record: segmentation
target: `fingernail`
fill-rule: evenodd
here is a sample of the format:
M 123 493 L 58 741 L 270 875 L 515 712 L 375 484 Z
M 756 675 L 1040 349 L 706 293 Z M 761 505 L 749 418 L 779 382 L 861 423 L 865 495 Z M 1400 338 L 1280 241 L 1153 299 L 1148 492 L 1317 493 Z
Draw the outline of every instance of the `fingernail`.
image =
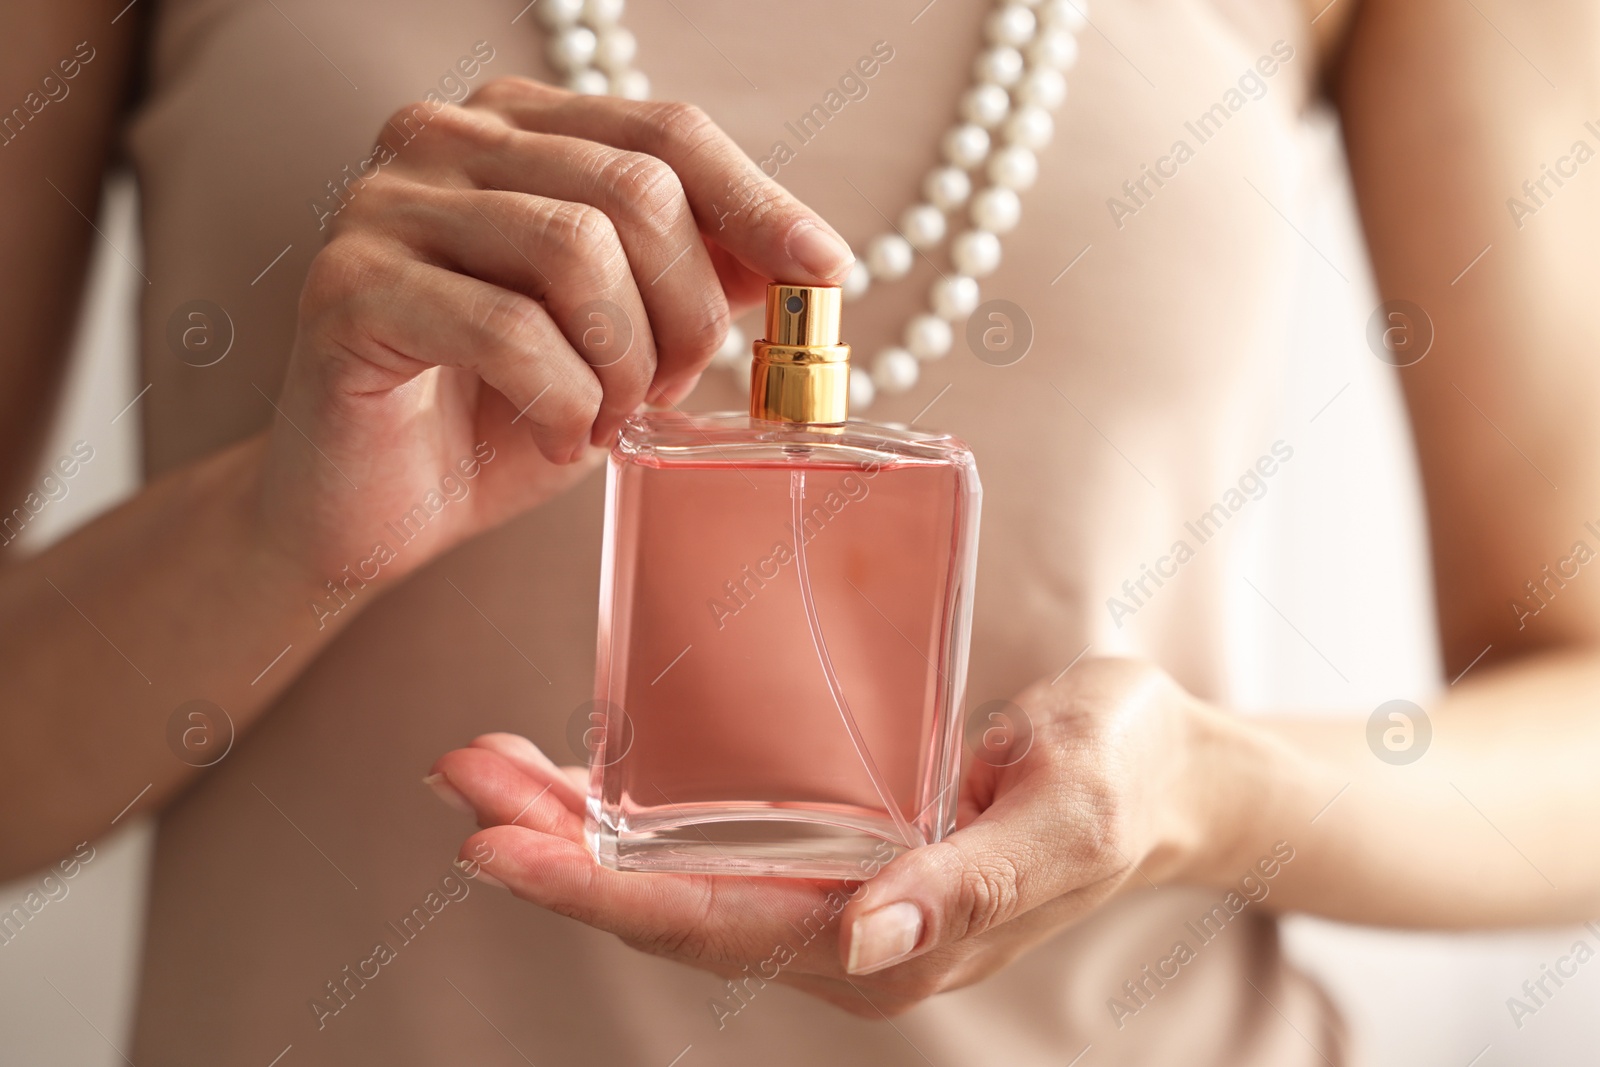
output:
M 865 974 L 884 968 L 906 957 L 916 948 L 923 926 L 920 909 L 911 902 L 899 902 L 875 910 L 857 919 L 853 925 L 847 971 L 852 974 Z
M 466 814 L 475 815 L 474 809 L 464 796 L 451 784 L 443 773 L 435 773 L 424 777 L 421 781 L 430 788 L 438 797 L 448 805 Z
M 790 256 L 811 273 L 821 278 L 831 278 L 841 274 L 855 261 L 851 251 L 841 238 L 814 224 L 802 223 L 792 229 L 787 240 L 787 250 Z

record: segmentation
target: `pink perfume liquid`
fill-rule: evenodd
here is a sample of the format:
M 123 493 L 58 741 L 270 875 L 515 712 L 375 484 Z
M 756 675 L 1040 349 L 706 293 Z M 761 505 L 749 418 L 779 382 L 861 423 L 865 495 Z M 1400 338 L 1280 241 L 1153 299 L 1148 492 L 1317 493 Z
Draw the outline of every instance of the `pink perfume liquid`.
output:
M 599 860 L 620 869 L 720 872 L 831 878 L 859 877 L 864 864 L 939 839 L 952 829 L 959 755 L 958 714 L 964 688 L 979 491 L 971 454 L 955 439 L 852 424 L 837 429 L 784 427 L 742 416 L 651 416 L 630 420 L 610 461 L 596 697 L 606 715 L 604 743 L 593 753 L 588 830 Z

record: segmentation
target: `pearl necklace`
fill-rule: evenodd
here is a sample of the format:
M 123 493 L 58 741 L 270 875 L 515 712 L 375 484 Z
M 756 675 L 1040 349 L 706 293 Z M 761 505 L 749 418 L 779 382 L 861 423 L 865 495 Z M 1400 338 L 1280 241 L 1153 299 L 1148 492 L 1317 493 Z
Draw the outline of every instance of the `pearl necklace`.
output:
M 929 291 L 929 311 L 915 315 L 905 325 L 901 345 L 886 347 L 873 358 L 870 373 L 860 367 L 851 368 L 850 403 L 853 410 L 866 410 L 877 395 L 906 393 L 918 382 L 920 362 L 944 358 L 954 345 L 954 324 L 966 319 L 979 305 L 979 279 L 995 272 L 1001 261 L 1000 236 L 1017 228 L 1021 213 L 1019 193 L 1034 185 L 1038 171 L 1037 152 L 1047 145 L 1054 133 L 1052 113 L 1066 98 L 1065 73 L 1079 56 L 1076 34 L 1086 23 L 1086 0 L 1000 0 L 983 25 L 988 48 L 974 62 L 973 83 L 960 99 L 961 122 L 947 131 L 940 143 L 943 162 L 928 172 L 920 188 L 924 199 L 904 210 L 897 231 L 873 236 L 842 286 L 846 300 L 860 299 L 873 283 L 900 280 L 910 272 L 917 252 L 928 254 L 943 245 L 950 227 L 947 216 L 966 207 L 971 226 L 950 239 L 949 258 L 957 273 L 937 278 Z M 634 35 L 619 24 L 625 0 L 538 0 L 533 10 L 550 35 L 546 54 L 570 89 L 642 100 L 649 96 L 649 79 L 631 65 L 638 49 Z M 734 372 L 748 386 L 752 357 L 743 331 L 735 324 L 711 364 Z M 974 174 L 987 178 L 987 185 L 974 192 Z

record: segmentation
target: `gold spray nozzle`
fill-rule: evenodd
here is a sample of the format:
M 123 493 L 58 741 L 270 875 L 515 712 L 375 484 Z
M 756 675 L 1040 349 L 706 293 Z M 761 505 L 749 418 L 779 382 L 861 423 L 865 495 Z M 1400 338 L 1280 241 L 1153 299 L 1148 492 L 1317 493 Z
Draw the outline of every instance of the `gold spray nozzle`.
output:
M 771 421 L 836 425 L 847 421 L 850 345 L 840 343 L 841 289 L 831 286 L 806 286 L 772 283 L 767 287 L 765 337 L 755 342 L 750 407 L 752 417 Z

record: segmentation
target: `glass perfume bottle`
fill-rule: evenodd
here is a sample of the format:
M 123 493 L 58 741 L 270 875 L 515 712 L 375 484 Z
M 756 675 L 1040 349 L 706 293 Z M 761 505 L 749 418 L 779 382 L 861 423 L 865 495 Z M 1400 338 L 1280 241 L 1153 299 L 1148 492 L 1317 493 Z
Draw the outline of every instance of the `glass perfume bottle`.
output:
M 840 290 L 775 284 L 767 292 L 765 339 L 755 341 L 750 414 L 644 414 L 628 420 L 609 459 L 594 720 L 586 834 L 599 862 L 614 869 L 860 879 L 903 850 L 940 840 L 954 825 L 981 490 L 971 451 L 955 437 L 846 421 L 850 346 L 840 343 Z

